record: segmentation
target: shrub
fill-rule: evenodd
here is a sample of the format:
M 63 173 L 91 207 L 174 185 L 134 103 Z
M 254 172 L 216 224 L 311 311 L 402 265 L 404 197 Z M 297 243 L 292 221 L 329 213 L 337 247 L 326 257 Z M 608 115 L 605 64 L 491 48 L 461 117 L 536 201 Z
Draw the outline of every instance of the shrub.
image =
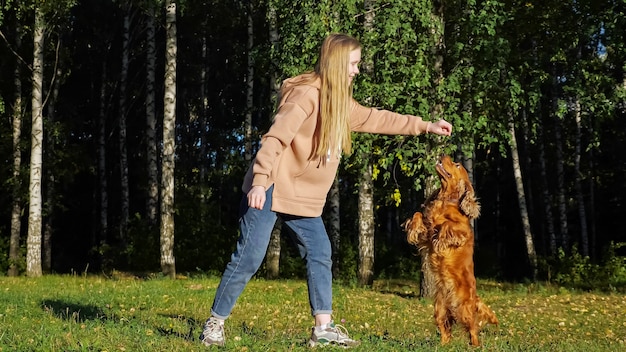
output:
M 599 263 L 593 263 L 589 257 L 581 255 L 575 246 L 570 254 L 565 253 L 564 249 L 559 249 L 556 258 L 547 258 L 541 262 L 542 270 L 546 273 L 548 281 L 567 287 L 586 290 L 596 289 L 612 291 L 619 291 L 626 290 L 626 257 L 617 255 L 618 248 L 626 247 L 626 243 L 615 243 L 611 242 L 607 248 L 604 255 Z

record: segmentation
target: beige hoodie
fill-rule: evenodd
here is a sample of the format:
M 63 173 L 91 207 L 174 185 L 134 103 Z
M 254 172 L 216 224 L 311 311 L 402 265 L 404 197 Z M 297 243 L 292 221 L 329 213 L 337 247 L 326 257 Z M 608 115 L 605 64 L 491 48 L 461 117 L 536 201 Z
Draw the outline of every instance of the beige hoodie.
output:
M 308 217 L 320 216 L 326 201 L 327 194 L 334 180 L 340 161 L 338 155 L 330 155 L 326 161 L 312 156 L 315 141 L 319 140 L 319 97 L 320 83 L 319 79 L 308 85 L 293 85 L 297 77 L 283 81 L 283 94 L 273 123 L 268 132 L 262 137 L 260 149 L 246 175 L 242 188 L 246 194 L 252 186 L 262 185 L 267 189 L 274 184 L 273 199 L 271 209 L 276 212 Z M 365 107 L 353 101 L 351 116 L 351 131 L 387 134 L 417 135 L 425 132 L 428 123 L 416 116 L 403 115 L 388 111 Z

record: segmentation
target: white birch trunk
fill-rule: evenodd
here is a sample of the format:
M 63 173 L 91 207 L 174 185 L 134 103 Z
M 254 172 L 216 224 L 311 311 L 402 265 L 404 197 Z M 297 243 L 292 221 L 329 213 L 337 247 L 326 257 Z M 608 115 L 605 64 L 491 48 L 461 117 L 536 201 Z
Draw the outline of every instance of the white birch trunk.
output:
M 20 247 L 21 217 L 22 210 L 21 181 L 21 149 L 20 145 L 22 124 L 22 114 L 23 110 L 22 101 L 21 60 L 16 60 L 16 64 L 14 72 L 14 85 L 15 89 L 12 120 L 12 129 L 13 145 L 12 200 L 11 223 L 9 250 L 9 263 L 8 276 L 17 276 L 19 272 L 17 263 L 21 260 L 19 251 Z M 18 24 L 15 29 L 15 43 L 16 51 L 20 52 L 21 44 L 21 34 L 22 36 L 21 26 Z
M 359 205 L 358 209 L 359 219 L 359 245 L 358 280 L 361 285 L 370 285 L 373 283 L 374 267 L 374 213 L 373 183 L 372 176 L 372 167 L 369 162 L 364 169 L 360 178 L 359 195 Z
M 567 253 L 571 250 L 570 245 L 568 226 L 565 184 L 564 157 L 563 155 L 561 122 L 556 113 L 558 109 L 558 98 L 556 77 L 558 77 L 558 73 L 556 68 L 553 64 L 552 71 L 552 76 L 554 77 L 551 90 L 552 106 L 552 113 L 554 117 L 555 132 L 554 133 L 554 142 L 556 146 L 557 191 L 556 196 L 558 207 L 559 228 L 561 237 L 561 246 Z
M 266 264 L 267 278 L 277 278 L 280 274 L 280 255 L 282 247 L 281 244 L 282 221 L 278 220 L 275 225 L 271 234 L 270 243 L 265 257 Z M 269 5 L 268 14 L 267 16 L 269 28 L 269 36 L 270 42 L 273 48 L 278 42 L 277 21 L 276 14 L 276 10 L 271 2 Z M 272 99 L 277 100 L 279 88 L 276 70 L 272 69 L 270 72 L 270 88 L 272 92 Z
M 160 243 L 160 261 L 163 274 L 174 279 L 176 275 L 174 251 L 174 196 L 175 144 L 176 98 L 176 71 L 177 49 L 176 4 L 174 0 L 166 0 L 166 35 L 164 101 L 162 169 Z
M 38 277 L 42 275 L 41 254 L 42 226 L 42 165 L 43 143 L 43 123 L 42 119 L 43 105 L 43 89 L 44 39 L 45 26 L 42 9 L 38 7 L 35 12 L 35 24 L 33 29 L 34 45 L 33 49 L 32 102 L 31 156 L 30 161 L 29 204 L 27 247 L 26 270 L 27 275 L 31 277 Z
M 340 187 L 338 179 L 336 177 L 330 190 L 328 198 L 328 207 L 327 211 L 328 217 L 328 232 L 331 242 L 333 250 L 332 258 L 333 264 L 333 276 L 338 276 L 340 272 L 340 264 L 339 251 L 341 247 L 341 238 L 340 234 L 341 230 L 340 211 L 340 206 L 341 202 L 340 195 Z
M 520 164 L 517 141 L 516 140 L 514 123 L 511 121 L 509 124 L 509 131 L 511 135 L 511 151 L 514 175 L 516 186 L 519 206 L 526 246 L 527 254 L 531 268 L 533 280 L 535 280 L 537 276 L 537 257 L 534 244 L 526 202 L 526 197 L 525 195 L 523 177 L 521 171 Z
M 575 106 L 576 135 L 575 148 L 575 163 L 574 168 L 576 197 L 578 205 L 578 213 L 580 224 L 580 229 L 581 241 L 580 246 L 581 254 L 586 257 L 589 256 L 589 241 L 586 210 L 582 187 L 582 179 L 580 167 L 580 162 L 582 150 L 582 117 L 579 97 L 576 97 Z
M 374 221 L 374 205 L 372 167 L 372 163 L 368 154 L 372 145 L 370 139 L 367 139 L 367 147 L 364 148 L 360 160 L 364 160 L 363 171 L 359 179 L 359 202 L 358 206 L 359 224 L 359 250 L 358 273 L 358 280 L 361 285 L 370 285 L 373 283 L 374 265 L 374 236 L 375 232 Z M 365 0 L 365 7 L 366 11 L 364 19 L 364 30 L 370 33 L 373 29 L 375 13 L 373 0 Z M 367 74 L 372 74 L 373 68 L 373 58 L 369 54 L 363 61 L 363 72 Z
M 276 222 L 272 231 L 265 259 L 266 273 L 266 279 L 274 279 L 279 277 L 280 273 L 280 263 L 281 241 L 281 232 L 283 223 L 279 218 Z
M 571 246 L 569 236 L 567 213 L 567 206 L 565 186 L 565 177 L 562 141 L 562 131 L 558 117 L 555 126 L 555 134 L 556 154 L 557 158 L 556 162 L 557 174 L 557 193 L 558 209 L 559 225 L 561 236 L 561 243 L 562 247 L 566 252 L 570 252 Z
M 156 91 L 155 93 L 156 61 L 155 14 L 155 5 L 149 1 L 146 22 L 146 117 L 147 126 L 146 131 L 147 154 L 148 192 L 146 204 L 147 217 L 150 225 L 156 226 L 157 222 L 157 218 L 159 195 L 157 155 L 156 120 Z

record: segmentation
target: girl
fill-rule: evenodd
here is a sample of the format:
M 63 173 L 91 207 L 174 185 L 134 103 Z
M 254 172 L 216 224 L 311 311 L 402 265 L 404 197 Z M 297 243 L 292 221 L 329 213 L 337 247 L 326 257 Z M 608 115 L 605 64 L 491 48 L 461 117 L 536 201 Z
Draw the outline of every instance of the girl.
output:
M 315 70 L 283 81 L 281 89 L 281 99 L 271 128 L 262 138 L 260 148 L 244 179 L 240 218 L 240 235 L 235 252 L 225 270 L 215 296 L 210 317 L 205 323 L 200 340 L 206 345 L 225 345 L 224 321 L 230 314 L 238 297 L 264 260 L 270 237 L 277 215 L 294 232 L 301 256 L 306 262 L 309 303 L 315 322 L 309 342 L 310 347 L 334 343 L 345 347 L 357 346 L 359 342 L 349 338 L 345 329 L 331 320 L 332 302 L 331 245 L 321 217 L 327 194 L 334 180 L 341 155 L 351 153 L 351 132 L 416 135 L 427 133 L 449 136 L 453 127 L 446 121 L 426 122 L 419 117 L 361 106 L 352 97 L 353 78 L 358 74 L 361 57 L 361 45 L 355 38 L 344 34 L 332 34 L 323 41 Z

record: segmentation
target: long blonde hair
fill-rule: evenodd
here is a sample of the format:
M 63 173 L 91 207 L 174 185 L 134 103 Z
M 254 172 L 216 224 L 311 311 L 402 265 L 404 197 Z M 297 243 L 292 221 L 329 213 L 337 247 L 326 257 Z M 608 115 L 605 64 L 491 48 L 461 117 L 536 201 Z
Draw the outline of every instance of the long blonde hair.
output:
M 323 161 L 334 152 L 339 156 L 343 153 L 350 155 L 352 151 L 350 121 L 353 87 L 348 75 L 350 53 L 354 50 L 362 48 L 359 41 L 350 35 L 336 33 L 326 37 L 321 45 L 317 64 L 315 66 L 315 70 L 293 78 L 291 82 L 296 85 L 309 84 L 319 78 L 321 82 L 320 95 L 320 113 L 321 125 L 319 129 L 319 140 L 313 141 L 314 149 L 311 157 L 320 157 Z M 285 92 L 281 91 L 281 95 Z
M 316 156 L 325 157 L 327 153 L 341 155 L 341 153 L 351 154 L 352 149 L 350 123 L 350 114 L 352 103 L 352 86 L 348 74 L 350 53 L 354 50 L 359 49 L 361 46 L 357 39 L 345 34 L 331 34 L 323 41 L 315 71 L 321 79 L 320 102 L 321 125 L 319 146 L 316 151 Z
M 352 150 L 350 123 L 350 113 L 352 101 L 352 85 L 348 76 L 349 68 L 349 58 L 352 51 L 362 47 L 356 38 L 343 34 L 330 34 L 323 42 L 320 48 L 318 60 L 314 71 L 304 74 L 292 81 L 295 85 L 311 83 L 319 78 L 321 82 L 320 95 L 320 113 L 321 125 L 319 129 L 319 140 L 313 142 L 314 146 L 312 157 L 318 157 L 324 160 L 332 153 L 337 153 L 337 157 L 342 153 L 351 154 Z
M 348 155 L 352 153 L 352 138 L 350 134 L 350 111 L 352 107 L 352 85 L 348 76 L 350 62 L 350 52 L 362 47 L 359 41 L 351 36 L 344 34 L 335 33 L 328 36 L 322 43 L 318 60 L 315 71 L 321 79 L 320 100 L 320 112 L 322 125 L 320 131 L 320 137 L 319 146 L 316 151 L 316 155 L 323 157 L 330 153 L 335 153 L 339 156 L 342 152 Z

